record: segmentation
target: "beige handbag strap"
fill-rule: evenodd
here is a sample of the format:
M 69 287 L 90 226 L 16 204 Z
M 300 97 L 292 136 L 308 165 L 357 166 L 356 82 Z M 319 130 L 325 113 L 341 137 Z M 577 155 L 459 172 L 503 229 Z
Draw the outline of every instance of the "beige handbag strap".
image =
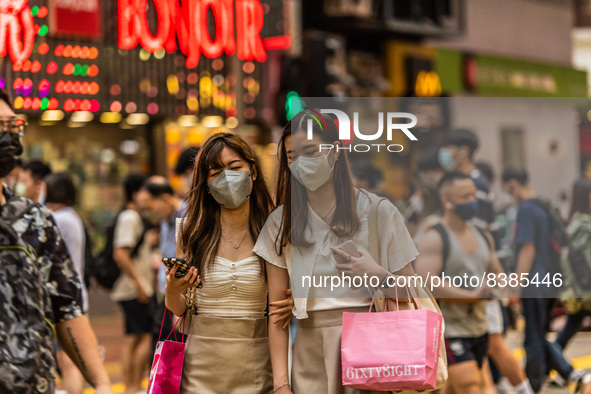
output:
M 378 206 L 385 198 L 381 197 L 382 198 L 374 198 L 371 203 L 370 210 L 368 225 L 369 229 L 369 252 L 376 262 L 380 263 L 379 254 L 379 246 L 378 225 L 377 221 L 378 215 L 377 216 Z

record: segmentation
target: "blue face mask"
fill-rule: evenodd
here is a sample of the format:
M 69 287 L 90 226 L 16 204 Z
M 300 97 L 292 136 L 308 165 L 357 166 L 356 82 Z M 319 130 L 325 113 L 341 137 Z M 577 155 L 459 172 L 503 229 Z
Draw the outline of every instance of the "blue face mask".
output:
M 478 212 L 478 201 L 477 200 L 462 204 L 460 204 L 455 206 L 454 211 L 459 217 L 465 221 L 467 221 L 475 217 Z
M 438 161 L 440 165 L 445 171 L 449 172 L 454 170 L 456 166 L 455 160 L 453 158 L 453 154 L 451 150 L 447 148 L 441 148 L 438 152 Z

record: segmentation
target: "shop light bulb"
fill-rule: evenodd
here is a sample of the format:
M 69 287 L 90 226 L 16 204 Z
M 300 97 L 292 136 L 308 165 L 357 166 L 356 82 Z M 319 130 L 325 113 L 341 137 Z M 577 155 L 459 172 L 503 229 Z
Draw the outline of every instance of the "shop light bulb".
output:
M 100 119 L 99 119 L 101 123 L 109 124 L 120 123 L 122 119 L 122 115 L 118 112 L 105 112 L 101 114 Z
M 197 124 L 198 120 L 196 116 L 194 115 L 183 115 L 178 118 L 177 122 L 179 126 L 184 127 L 191 127 Z
M 45 122 L 54 122 L 61 121 L 64 117 L 64 112 L 60 110 L 48 110 L 44 111 L 41 117 L 41 120 Z
M 222 125 L 223 121 L 222 117 L 218 116 L 205 116 L 202 120 L 202 124 L 204 127 L 213 128 L 219 127 Z
M 148 115 L 144 113 L 132 113 L 128 115 L 127 119 L 127 123 L 130 125 L 143 125 L 148 123 L 150 119 Z
M 73 122 L 82 123 L 84 123 L 89 122 L 93 120 L 94 116 L 90 111 L 78 111 L 73 113 L 70 120 Z

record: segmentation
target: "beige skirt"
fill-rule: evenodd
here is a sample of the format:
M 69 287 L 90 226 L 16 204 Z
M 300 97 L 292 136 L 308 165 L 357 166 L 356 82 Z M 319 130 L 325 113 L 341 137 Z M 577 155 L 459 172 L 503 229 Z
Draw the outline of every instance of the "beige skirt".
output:
M 341 351 L 342 317 L 344 311 L 353 312 L 367 312 L 367 307 L 313 312 L 308 312 L 308 318 L 300 320 L 294 346 L 292 381 L 293 390 L 294 394 L 314 394 L 318 393 L 335 394 L 358 394 L 370 392 L 342 386 Z
M 273 393 L 272 376 L 267 328 L 267 319 L 231 319 L 197 316 L 192 316 L 190 331 L 186 344 L 181 387 L 180 393 L 216 394 L 227 393 L 238 394 Z

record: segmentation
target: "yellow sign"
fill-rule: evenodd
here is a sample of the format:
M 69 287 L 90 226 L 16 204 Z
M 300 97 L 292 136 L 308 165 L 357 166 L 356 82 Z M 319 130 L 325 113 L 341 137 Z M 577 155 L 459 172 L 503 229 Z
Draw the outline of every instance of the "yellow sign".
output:
M 441 95 L 442 90 L 441 86 L 441 82 L 439 76 L 436 72 L 432 71 L 420 71 L 417 76 L 415 84 L 415 92 L 416 96 L 423 97 L 436 97 Z

